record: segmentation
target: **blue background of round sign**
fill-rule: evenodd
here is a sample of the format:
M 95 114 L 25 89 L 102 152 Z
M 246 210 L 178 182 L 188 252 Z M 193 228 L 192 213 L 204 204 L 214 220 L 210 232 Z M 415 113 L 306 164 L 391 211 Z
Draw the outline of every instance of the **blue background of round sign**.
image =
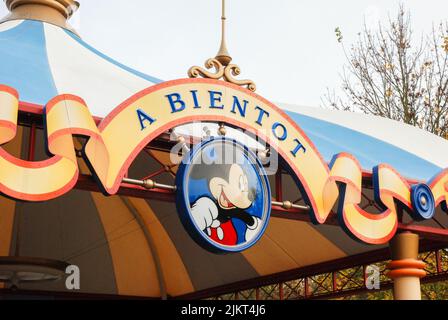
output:
M 422 183 L 411 186 L 411 201 L 413 209 L 411 214 L 415 220 L 419 221 L 431 219 L 435 213 L 435 202 L 434 197 L 431 190 L 428 185 Z M 425 202 L 422 202 L 422 198 L 424 198 Z
M 217 253 L 238 252 L 249 248 L 256 243 L 263 234 L 267 226 L 269 220 L 271 208 L 271 194 L 269 182 L 264 169 L 261 163 L 254 153 L 245 146 L 233 139 L 222 137 L 213 137 L 195 146 L 184 158 L 178 169 L 176 176 L 176 205 L 182 222 L 186 230 L 195 241 L 204 248 L 212 252 Z M 207 179 L 195 179 L 190 177 L 191 169 L 195 165 L 194 161 L 205 149 L 206 153 L 208 147 L 212 148 L 215 143 L 221 145 L 224 143 L 229 143 L 244 150 L 246 161 L 240 164 L 248 177 L 249 187 L 254 189 L 256 197 L 251 207 L 247 209 L 248 213 L 263 220 L 263 225 L 256 236 L 246 243 L 240 235 L 247 229 L 245 223 L 238 219 L 232 219 L 232 223 L 237 231 L 238 236 L 238 240 L 237 244 L 233 246 L 225 245 L 218 243 L 212 239 L 202 230 L 197 227 L 191 214 L 190 204 L 200 198 L 205 196 L 210 197 L 210 193 Z M 209 158 L 213 158 L 213 152 L 208 151 Z

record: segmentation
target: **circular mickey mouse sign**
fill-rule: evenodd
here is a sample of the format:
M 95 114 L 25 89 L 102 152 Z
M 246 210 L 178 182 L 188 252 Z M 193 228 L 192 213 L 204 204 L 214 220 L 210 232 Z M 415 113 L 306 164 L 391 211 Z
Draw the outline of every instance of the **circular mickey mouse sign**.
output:
M 271 196 L 269 184 L 265 171 L 256 155 L 246 147 L 237 141 L 223 137 L 208 139 L 199 144 L 186 155 L 179 167 L 176 177 L 176 203 L 183 225 L 195 241 L 203 247 L 214 252 L 237 252 L 247 249 L 257 242 L 263 233 L 269 221 L 271 206 Z

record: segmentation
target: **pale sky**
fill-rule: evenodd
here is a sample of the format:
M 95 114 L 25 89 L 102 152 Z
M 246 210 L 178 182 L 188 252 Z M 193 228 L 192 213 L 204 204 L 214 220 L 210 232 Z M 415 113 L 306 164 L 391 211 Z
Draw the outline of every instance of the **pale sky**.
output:
M 334 29 L 339 25 L 344 37 L 344 42 L 347 47 L 356 39 L 356 35 L 362 28 L 364 17 L 369 25 L 375 26 L 378 21 L 387 22 L 389 14 L 396 15 L 400 0 L 343 0 L 339 1 L 325 0 L 227 0 L 227 44 L 234 61 L 242 70 L 240 77 L 254 80 L 257 85 L 257 93 L 272 101 L 311 106 L 321 106 L 321 99 L 327 88 L 338 88 L 340 84 L 339 75 L 345 62 L 342 49 L 336 40 Z M 116 60 L 145 73 L 166 80 L 186 77 L 187 71 L 191 65 L 202 65 L 207 58 L 214 57 L 219 47 L 220 31 L 220 0 L 79 0 L 81 8 L 70 21 L 85 41 Z M 448 0 L 406 0 L 402 1 L 411 12 L 414 30 L 418 34 L 429 31 L 433 23 L 437 23 L 447 18 Z M 0 3 L 0 16 L 4 16 L 8 10 Z

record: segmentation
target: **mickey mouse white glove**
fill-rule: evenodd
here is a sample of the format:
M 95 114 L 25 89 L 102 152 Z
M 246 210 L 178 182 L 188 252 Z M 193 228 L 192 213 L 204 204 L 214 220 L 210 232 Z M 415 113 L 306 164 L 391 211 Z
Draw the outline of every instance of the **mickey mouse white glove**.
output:
M 223 230 L 220 226 L 220 222 L 221 221 L 217 220 L 218 214 L 218 209 L 214 201 L 207 197 L 202 197 L 196 201 L 193 205 L 191 209 L 192 215 L 194 219 L 197 226 L 202 230 L 206 230 L 208 235 L 211 236 L 211 228 L 217 228 L 217 235 L 220 240 L 222 240 L 224 236 Z
M 247 228 L 245 236 L 246 241 L 248 241 L 252 239 L 258 232 L 262 227 L 262 224 L 261 219 L 258 218 L 254 216 L 252 216 L 254 222 L 251 226 L 247 225 Z

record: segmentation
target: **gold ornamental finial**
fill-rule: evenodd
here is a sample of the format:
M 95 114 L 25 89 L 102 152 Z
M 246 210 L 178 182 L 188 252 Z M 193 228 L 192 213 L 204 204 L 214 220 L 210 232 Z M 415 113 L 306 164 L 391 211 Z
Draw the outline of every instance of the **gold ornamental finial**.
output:
M 73 29 L 67 22 L 74 13 L 80 6 L 79 2 L 72 0 L 4 0 L 5 3 L 10 13 L 4 18 L 0 22 L 15 20 L 37 20 L 53 24 L 61 27 L 76 33 Z
M 225 0 L 222 0 L 221 31 L 221 43 L 220 48 L 215 58 L 211 58 L 206 60 L 205 64 L 206 69 L 196 66 L 191 67 L 188 71 L 188 76 L 191 78 L 196 78 L 200 76 L 205 78 L 218 79 L 223 78 L 223 80 L 240 86 L 246 86 L 248 90 L 255 91 L 256 89 L 256 84 L 251 80 L 239 80 L 234 78 L 234 76 L 238 76 L 241 72 L 239 66 L 229 63 L 233 60 L 227 50 L 225 28 L 226 24 L 225 7 Z M 214 68 L 216 72 L 212 72 L 205 70 Z
M 224 66 L 226 66 L 230 63 L 232 59 L 228 51 L 226 44 L 225 31 L 225 24 L 226 20 L 225 13 L 225 0 L 222 0 L 222 14 L 221 18 L 222 22 L 221 33 L 221 43 L 220 48 L 215 58 Z

